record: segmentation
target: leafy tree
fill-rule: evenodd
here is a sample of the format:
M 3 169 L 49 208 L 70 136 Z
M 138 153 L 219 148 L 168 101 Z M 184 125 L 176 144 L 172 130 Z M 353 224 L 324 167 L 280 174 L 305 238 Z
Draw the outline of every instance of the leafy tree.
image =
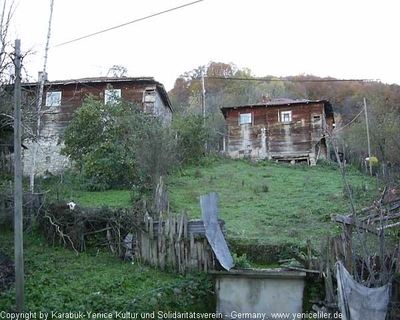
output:
M 201 115 L 185 114 L 187 115 L 176 116 L 173 121 L 172 128 L 177 132 L 181 163 L 186 164 L 196 164 L 202 158 L 205 153 L 205 146 L 207 142 L 209 137 L 209 133 L 207 128 L 204 124 L 204 119 Z
M 169 127 L 162 125 L 161 119 L 146 115 L 147 114 L 140 114 L 141 124 L 140 129 L 135 132 L 135 154 L 134 159 L 139 180 L 139 184 L 144 191 L 151 189 L 154 189 L 158 182 L 160 177 L 166 175 L 172 170 L 180 165 L 179 150 L 178 142 L 175 136 L 175 132 Z
M 366 121 L 363 101 L 365 96 L 367 105 L 369 131 L 371 150 L 372 155 L 376 156 L 380 163 L 398 163 L 400 156 L 399 148 L 400 128 L 398 124 L 400 121 L 400 101 L 396 97 L 396 90 L 388 86 L 381 83 L 368 83 L 354 91 L 352 97 L 345 100 L 350 104 L 342 106 L 342 116 L 348 124 L 344 126 L 342 137 L 345 142 L 346 152 L 351 155 L 351 160 L 359 162 L 363 159 L 368 156 L 367 136 Z
M 112 99 L 113 103 L 104 104 L 90 95 L 85 101 L 82 107 L 77 110 L 72 121 L 65 131 L 64 142 L 65 146 L 62 150 L 62 154 L 67 155 L 73 160 L 84 175 L 89 178 L 96 188 L 112 188 L 136 185 L 143 191 L 151 189 L 156 185 L 160 176 L 165 175 L 179 164 L 177 142 L 172 131 L 167 127 L 163 126 L 161 120 L 153 115 L 142 112 L 139 106 L 124 101 Z
M 136 118 L 139 113 L 138 108 L 134 105 L 120 102 L 115 104 L 111 103 L 104 104 L 90 95 L 84 102 L 81 108 L 76 111 L 73 119 L 65 131 L 63 139 L 65 145 L 62 150 L 62 154 L 67 155 L 74 161 L 79 169 L 87 176 L 106 187 L 115 187 L 118 185 L 127 185 L 132 183 L 136 176 L 136 170 L 134 158 L 134 135 L 131 133 L 138 129 L 136 125 L 141 122 Z

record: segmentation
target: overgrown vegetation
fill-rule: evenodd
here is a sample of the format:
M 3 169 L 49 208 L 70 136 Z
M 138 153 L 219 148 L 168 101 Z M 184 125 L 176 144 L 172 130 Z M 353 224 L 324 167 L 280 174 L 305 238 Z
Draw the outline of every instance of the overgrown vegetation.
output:
M 172 127 L 165 126 L 160 118 L 144 112 L 134 104 L 121 100 L 116 99 L 105 104 L 90 95 L 85 101 L 82 107 L 77 110 L 63 137 L 64 146 L 62 153 L 75 162 L 75 167 L 85 181 L 86 188 L 90 191 L 102 191 L 110 189 L 134 189 L 143 195 L 155 188 L 160 176 L 165 175 L 183 164 L 196 162 L 204 155 L 207 138 L 207 132 L 201 117 L 190 115 L 178 117 L 174 120 Z
M 162 272 L 136 262 L 124 262 L 104 251 L 76 254 L 71 250 L 66 250 L 57 246 L 52 246 L 34 233 L 25 234 L 25 266 L 26 274 L 25 279 L 26 311 L 37 311 L 48 312 L 55 311 L 66 312 L 75 311 L 112 312 L 116 311 L 151 312 L 160 310 L 167 311 L 214 311 L 211 296 L 212 283 L 210 278 L 204 274 L 184 277 L 176 274 Z M 0 293 L 0 310 L 8 311 L 15 308 L 15 288 Z M 11 232 L 3 230 L 0 234 L 0 250 L 12 256 L 13 246 L 13 236 Z
M 255 162 L 208 156 L 200 159 L 197 164 L 173 172 L 167 180 L 171 212 L 178 213 L 186 210 L 191 218 L 200 218 L 199 196 L 214 191 L 219 194 L 219 216 L 225 220 L 227 238 L 238 267 L 253 267 L 254 263 L 273 262 L 291 257 L 292 252 L 304 246 L 306 240 L 311 239 L 316 249 L 320 249 L 321 239 L 327 235 L 342 231 L 330 218 L 331 214 L 339 213 L 346 214 L 350 212 L 346 191 L 338 167 L 332 163 L 322 164 L 315 167 L 279 164 L 267 161 Z M 88 241 L 89 250 L 76 256 L 74 251 L 52 246 L 32 233 L 26 235 L 27 299 L 27 309 L 34 310 L 87 311 L 117 310 L 129 308 L 135 311 L 148 312 L 156 310 L 213 310 L 208 299 L 212 283 L 207 277 L 188 278 L 160 272 L 138 263 L 123 262 Z M 78 205 L 116 204 L 116 196 L 127 206 L 132 206 L 130 190 L 110 190 L 102 192 L 88 192 L 77 184 L 78 179 L 69 173 L 61 177 L 51 177 L 41 182 L 41 189 L 46 190 L 46 199 L 63 199 L 70 194 Z M 371 204 L 381 190 L 378 181 L 363 174 L 348 165 L 346 171 L 357 210 Z M 2 232 L 0 250 L 12 255 L 12 234 Z M 0 295 L 0 307 L 13 308 L 14 288 Z
M 134 184 L 145 189 L 153 185 L 160 175 L 164 175 L 178 164 L 177 143 L 168 127 L 162 125 L 162 120 L 142 112 L 136 105 L 122 101 L 109 102 L 105 104 L 90 95 L 80 109 L 76 111 L 74 118 L 66 130 L 63 139 L 65 146 L 62 151 L 63 155 L 68 155 L 75 163 L 77 168 L 83 175 L 92 182 L 92 189 L 102 190 L 120 188 L 131 188 Z

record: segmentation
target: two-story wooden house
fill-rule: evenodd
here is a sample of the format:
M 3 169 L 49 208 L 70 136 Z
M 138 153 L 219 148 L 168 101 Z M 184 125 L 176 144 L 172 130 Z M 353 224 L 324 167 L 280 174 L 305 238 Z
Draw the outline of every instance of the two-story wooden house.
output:
M 40 133 L 38 140 L 39 144 L 36 165 L 36 173 L 41 174 L 47 171 L 52 173 L 60 171 L 70 166 L 68 158 L 60 155 L 60 151 L 63 146 L 62 137 L 64 131 L 72 119 L 76 110 L 81 107 L 85 99 L 91 94 L 105 103 L 116 97 L 123 100 L 140 104 L 145 112 L 152 113 L 161 118 L 165 125 L 169 125 L 172 120 L 173 109 L 167 93 L 163 85 L 150 77 L 123 77 L 117 78 L 102 77 L 98 78 L 89 78 L 59 81 L 45 81 L 44 88 Z M 28 140 L 25 144 L 28 148 L 23 152 L 24 174 L 30 174 L 32 159 L 32 149 Z M 24 83 L 23 88 L 24 95 L 37 96 L 39 83 Z
M 223 107 L 221 110 L 227 122 L 227 135 L 225 145 L 225 150 L 228 155 L 234 158 L 238 158 L 246 156 L 257 159 L 273 159 L 279 161 L 306 161 L 310 164 L 315 164 L 319 158 L 327 158 L 329 153 L 326 136 L 327 131 L 333 130 L 334 124 L 333 108 L 328 100 L 303 100 L 277 99 L 258 104 L 230 107 Z

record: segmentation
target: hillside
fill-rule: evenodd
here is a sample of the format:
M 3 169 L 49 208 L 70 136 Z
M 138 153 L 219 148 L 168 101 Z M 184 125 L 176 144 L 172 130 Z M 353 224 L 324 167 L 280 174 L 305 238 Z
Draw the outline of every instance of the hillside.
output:
M 328 100 L 332 105 L 335 116 L 336 131 L 335 135 L 341 139 L 338 147 L 345 155 L 348 163 L 360 163 L 367 155 L 367 145 L 364 109 L 368 111 L 371 153 L 378 158 L 380 162 L 399 163 L 398 143 L 400 135 L 399 119 L 400 103 L 400 86 L 368 81 L 343 80 L 330 77 L 323 78 L 311 75 L 302 75 L 283 77 L 277 77 L 270 75 L 261 78 L 252 76 L 251 70 L 246 68 L 240 69 L 232 63 L 210 62 L 205 68 L 205 109 L 207 117 L 207 126 L 213 129 L 212 136 L 208 142 L 215 150 L 220 150 L 223 143 L 223 136 L 227 134 L 226 129 L 226 122 L 221 112 L 221 107 L 231 107 L 258 104 L 262 103 L 266 99 L 274 99 L 285 98 L 289 99 Z M 202 109 L 201 88 L 199 76 L 203 71 L 199 68 L 187 72 L 177 79 L 174 87 L 169 93 L 176 115 L 188 113 L 199 113 Z
M 246 242 L 264 244 L 283 244 L 287 243 L 304 244 L 309 237 L 314 243 L 319 243 L 324 235 L 340 231 L 340 227 L 335 223 L 331 221 L 331 215 L 339 213 L 348 214 L 351 209 L 348 195 L 344 187 L 344 183 L 338 167 L 334 164 L 317 165 L 313 167 L 305 166 L 295 166 L 265 162 L 254 163 L 246 161 L 224 159 L 211 162 L 204 166 L 190 167 L 170 177 L 167 182 L 172 212 L 180 213 L 186 210 L 191 218 L 201 218 L 199 196 L 216 191 L 219 195 L 219 217 L 225 220 L 228 239 L 234 239 Z M 376 195 L 376 181 L 354 169 L 347 167 L 347 177 L 352 188 L 356 210 L 371 204 Z
M 186 210 L 190 218 L 201 218 L 201 213 L 199 200 L 201 195 L 216 191 L 219 196 L 219 217 L 225 221 L 227 237 L 241 242 L 269 244 L 285 244 L 289 243 L 304 244 L 308 238 L 318 243 L 326 233 L 340 232 L 340 225 L 331 221 L 331 214 L 348 214 L 351 210 L 348 194 L 344 186 L 344 182 L 336 164 L 320 163 L 316 166 L 278 164 L 267 161 L 255 162 L 222 158 L 205 157 L 198 166 L 189 166 L 175 172 L 165 179 L 170 205 L 170 211 L 174 214 L 179 214 Z M 111 190 L 104 192 L 89 192 L 82 190 L 75 179 L 67 175 L 61 184 L 55 180 L 43 182 L 42 189 L 48 190 L 47 199 L 51 201 L 58 199 L 72 200 L 80 205 L 89 207 L 108 206 L 131 206 L 132 192 L 128 190 Z M 347 165 L 346 174 L 352 189 L 356 210 L 370 205 L 377 196 L 377 180 Z

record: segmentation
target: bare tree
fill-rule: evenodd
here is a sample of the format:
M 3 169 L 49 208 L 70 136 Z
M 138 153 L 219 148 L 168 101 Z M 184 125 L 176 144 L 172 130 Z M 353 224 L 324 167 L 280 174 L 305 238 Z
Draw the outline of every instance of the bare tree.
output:
M 6 0 L 0 0 L 0 103 L 0 168 L 2 172 L 12 172 L 12 162 L 9 155 L 13 147 L 13 125 L 14 121 L 13 110 L 13 96 L 9 84 L 14 81 L 13 72 L 13 62 L 12 57 L 13 48 L 8 36 L 9 25 L 14 11 L 14 0 L 10 3 Z
M 11 19 L 13 15 L 14 9 L 14 0 L 9 5 L 6 0 L 4 0 L 2 4 L 2 10 L 0 18 L 0 45 L 1 49 L 0 54 L 0 75 L 3 81 L 5 80 L 10 80 L 9 74 L 10 68 L 13 65 L 10 56 L 7 52 L 7 48 L 10 44 L 8 37 L 8 31 Z M 4 78 L 8 76 L 8 79 Z
M 114 77 L 122 78 L 120 77 L 126 77 L 128 72 L 127 68 L 121 65 L 113 65 L 109 70 L 107 74 L 108 77 L 110 74 Z
M 36 136 L 33 140 L 33 149 L 31 169 L 30 176 L 30 191 L 34 192 L 35 181 L 36 161 L 39 144 L 40 135 L 40 131 L 42 112 L 41 108 L 42 104 L 43 95 L 44 89 L 44 83 L 46 79 L 47 63 L 48 54 L 51 32 L 52 16 L 53 14 L 54 0 L 50 0 L 50 14 L 48 26 L 47 39 L 45 48 L 44 63 L 43 68 L 39 82 L 39 90 L 36 111 Z

